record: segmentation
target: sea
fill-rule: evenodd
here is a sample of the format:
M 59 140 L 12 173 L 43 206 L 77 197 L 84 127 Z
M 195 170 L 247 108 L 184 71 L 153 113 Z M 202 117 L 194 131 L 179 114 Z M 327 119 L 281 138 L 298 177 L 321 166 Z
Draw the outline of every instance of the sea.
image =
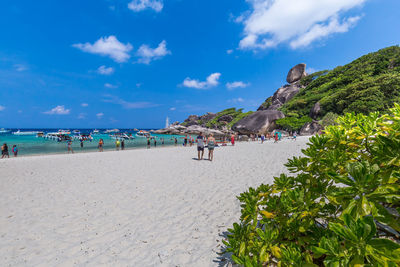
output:
M 5 129 L 10 131 L 6 133 L 0 133 L 0 146 L 6 143 L 9 151 L 10 157 L 12 157 L 12 149 L 13 145 L 17 145 L 18 149 L 18 156 L 52 154 L 62 154 L 68 152 L 67 141 L 59 141 L 36 136 L 38 135 L 15 135 L 12 133 L 20 130 L 21 132 L 34 131 L 48 133 L 58 132 L 59 129 L 45 129 Z M 79 140 L 72 139 L 72 147 L 75 153 L 89 152 L 98 151 L 98 144 L 100 139 L 103 139 L 104 143 L 104 151 L 109 150 L 116 150 L 116 140 L 111 138 L 112 133 L 105 133 L 106 129 L 96 129 L 99 130 L 99 134 L 92 134 L 93 140 L 91 141 L 84 141 L 82 148 Z M 175 145 L 175 136 L 178 140 L 178 144 L 183 145 L 183 140 L 182 136 L 176 135 L 163 135 L 151 133 L 151 137 L 155 138 L 151 141 L 151 148 L 155 148 L 154 139 L 157 141 L 156 147 L 159 148 L 159 147 Z M 125 140 L 125 149 L 143 148 L 147 147 L 147 138 L 136 136 L 137 131 L 130 129 L 120 129 L 119 133 L 125 133 L 128 135 L 132 134 L 135 139 L 129 140 Z M 72 129 L 80 131 L 81 134 L 88 134 L 92 133 L 94 129 Z M 74 134 L 71 129 L 71 136 L 75 135 Z M 165 144 L 161 144 L 163 140 Z

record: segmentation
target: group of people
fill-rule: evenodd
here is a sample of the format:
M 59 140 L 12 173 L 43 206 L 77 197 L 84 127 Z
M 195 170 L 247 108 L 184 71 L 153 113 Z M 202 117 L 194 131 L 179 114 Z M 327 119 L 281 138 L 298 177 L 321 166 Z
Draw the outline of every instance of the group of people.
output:
M 203 160 L 205 146 L 207 145 L 208 149 L 208 160 L 212 161 L 213 159 L 214 149 L 216 145 L 216 142 L 214 136 L 213 138 L 213 134 L 210 134 L 208 138 L 206 139 L 207 138 L 203 136 L 203 133 L 200 133 L 199 136 L 197 136 L 196 140 L 197 142 L 198 160 Z
M 4 143 L 1 148 L 2 155 L 1 158 L 5 158 L 5 157 L 9 158 L 9 154 L 8 145 L 5 143 Z M 17 145 L 13 145 L 12 150 L 12 154 L 13 152 L 14 157 L 17 157 L 18 153 L 18 149 Z

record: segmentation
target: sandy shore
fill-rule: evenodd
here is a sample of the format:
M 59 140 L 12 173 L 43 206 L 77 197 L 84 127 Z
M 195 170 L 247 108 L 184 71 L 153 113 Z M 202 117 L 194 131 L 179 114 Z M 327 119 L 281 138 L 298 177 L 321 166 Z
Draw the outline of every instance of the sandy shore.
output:
M 285 140 L 278 144 L 267 143 L 239 143 L 234 147 L 216 148 L 214 162 L 193 160 L 196 156 L 196 148 L 173 147 L 162 149 L 138 150 L 67 155 L 57 155 L 0 160 L 0 266 L 111 266 L 219 266 L 218 257 L 223 232 L 239 219 L 240 209 L 236 196 L 249 187 L 272 181 L 273 177 L 286 170 L 283 165 L 292 155 L 299 155 L 308 138 L 300 137 L 297 141 Z

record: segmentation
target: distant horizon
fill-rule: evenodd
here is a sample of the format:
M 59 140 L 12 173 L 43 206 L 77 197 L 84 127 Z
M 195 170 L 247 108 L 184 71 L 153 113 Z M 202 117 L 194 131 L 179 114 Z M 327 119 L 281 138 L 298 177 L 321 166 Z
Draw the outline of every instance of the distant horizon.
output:
M 159 129 L 164 127 L 166 116 L 173 122 L 182 122 L 191 114 L 201 115 L 210 112 L 216 113 L 231 107 L 242 108 L 246 111 L 255 110 L 280 87 L 286 83 L 286 76 L 290 68 L 299 63 L 306 63 L 309 73 L 347 64 L 363 55 L 386 47 L 400 44 L 400 20 L 396 10 L 400 10 L 400 1 L 390 0 L 353 0 L 343 1 L 309 0 L 307 4 L 292 0 L 290 9 L 286 7 L 288 0 L 249 0 L 229 1 L 195 0 L 191 1 L 163 0 L 95 0 L 62 2 L 46 0 L 39 3 L 26 0 L 3 2 L 0 19 L 2 26 L 2 41 L 0 47 L 0 127 L 17 128 L 59 128 L 60 124 L 65 128 L 130 128 L 132 124 L 144 129 Z

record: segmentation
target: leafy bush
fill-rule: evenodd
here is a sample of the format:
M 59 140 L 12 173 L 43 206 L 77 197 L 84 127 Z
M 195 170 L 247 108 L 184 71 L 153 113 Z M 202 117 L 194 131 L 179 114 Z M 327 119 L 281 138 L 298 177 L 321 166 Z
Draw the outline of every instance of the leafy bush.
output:
M 336 123 L 336 119 L 338 118 L 338 114 L 332 113 L 334 112 L 329 112 L 324 116 L 320 122 L 320 123 L 324 128 L 331 125 L 335 125 Z
M 296 131 L 300 130 L 303 125 L 308 122 L 311 122 L 312 120 L 311 118 L 307 116 L 304 116 L 300 118 L 294 117 L 287 117 L 280 119 L 276 120 L 276 125 L 284 130 L 291 131 Z
M 400 258 L 400 105 L 396 104 L 389 114 L 379 116 L 377 112 L 366 115 L 347 114 L 337 119 L 337 125 L 327 127 L 324 134 L 311 137 L 307 148 L 302 151 L 304 155 L 300 157 L 294 157 L 285 165 L 293 176 L 283 174 L 274 178 L 273 185 L 262 185 L 255 189 L 251 188 L 238 197 L 241 203 L 241 212 L 240 223 L 235 223 L 224 241 L 226 252 L 232 253 L 232 258 L 236 263 L 248 266 L 386 266 L 400 266 Z

